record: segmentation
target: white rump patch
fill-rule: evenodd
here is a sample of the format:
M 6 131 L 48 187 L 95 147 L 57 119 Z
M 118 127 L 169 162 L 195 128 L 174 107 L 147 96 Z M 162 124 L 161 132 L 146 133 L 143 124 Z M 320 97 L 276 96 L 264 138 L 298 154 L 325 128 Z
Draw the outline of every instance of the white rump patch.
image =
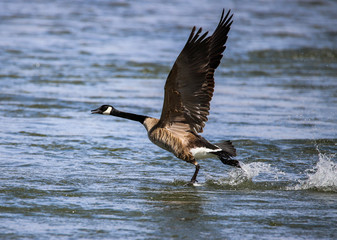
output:
M 106 110 L 102 113 L 105 115 L 110 115 L 111 111 L 112 111 L 112 107 L 108 107 L 107 110 Z
M 208 158 L 216 156 L 215 155 L 211 153 L 217 152 L 223 150 L 221 149 L 211 149 L 204 147 L 196 147 L 198 148 L 194 148 L 190 149 L 190 151 L 196 160 L 197 159 L 201 159 Z

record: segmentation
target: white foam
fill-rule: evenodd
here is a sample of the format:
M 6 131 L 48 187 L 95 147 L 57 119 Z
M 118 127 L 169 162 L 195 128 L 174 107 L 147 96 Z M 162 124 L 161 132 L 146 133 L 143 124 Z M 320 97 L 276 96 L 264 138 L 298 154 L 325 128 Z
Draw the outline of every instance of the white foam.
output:
M 193 184 L 194 187 L 199 187 L 204 185 L 197 182 L 196 182 L 194 183 Z

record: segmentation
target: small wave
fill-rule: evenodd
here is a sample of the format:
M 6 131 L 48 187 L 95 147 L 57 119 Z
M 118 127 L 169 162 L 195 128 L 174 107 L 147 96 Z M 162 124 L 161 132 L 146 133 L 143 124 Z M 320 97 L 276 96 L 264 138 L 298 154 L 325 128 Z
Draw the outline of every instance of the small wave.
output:
M 337 192 L 337 164 L 332 161 L 336 154 L 326 154 L 318 153 L 319 160 L 317 164 L 311 169 L 306 170 L 307 178 L 306 180 L 299 180 L 297 185 L 293 187 L 289 187 L 288 190 L 305 190 L 309 189 L 321 191 L 328 191 Z

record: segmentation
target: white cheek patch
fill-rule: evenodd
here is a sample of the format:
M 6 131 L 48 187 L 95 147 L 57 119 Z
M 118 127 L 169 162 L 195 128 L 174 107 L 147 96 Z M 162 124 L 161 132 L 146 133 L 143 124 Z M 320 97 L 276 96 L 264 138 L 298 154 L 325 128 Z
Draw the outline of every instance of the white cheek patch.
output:
M 215 155 L 211 153 L 217 152 L 223 150 L 221 149 L 211 149 L 203 147 L 196 147 L 198 148 L 194 148 L 190 149 L 190 151 L 194 157 L 194 158 L 198 159 L 202 159 L 212 157 L 216 156 Z
M 107 110 L 106 110 L 102 113 L 105 115 L 110 115 L 111 111 L 112 111 L 112 107 L 108 107 Z

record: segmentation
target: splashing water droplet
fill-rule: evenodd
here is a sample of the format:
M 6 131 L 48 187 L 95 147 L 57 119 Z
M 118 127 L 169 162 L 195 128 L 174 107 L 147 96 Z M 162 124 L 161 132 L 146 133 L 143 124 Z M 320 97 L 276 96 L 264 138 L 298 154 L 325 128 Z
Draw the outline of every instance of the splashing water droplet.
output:
M 266 173 L 279 174 L 283 174 L 283 172 L 280 172 L 276 169 L 272 168 L 270 164 L 263 163 L 259 162 L 252 162 L 254 163 L 246 164 L 242 164 L 242 168 L 244 171 L 248 179 L 251 179 L 257 176 L 261 173 Z
M 228 173 L 228 177 L 222 178 L 218 180 L 216 180 L 209 178 L 208 180 L 215 184 L 224 185 L 236 186 L 244 183 L 251 182 L 254 177 L 256 177 L 262 173 L 265 174 L 270 175 L 275 179 L 279 179 L 277 178 L 281 175 L 285 175 L 285 173 L 281 171 L 280 171 L 276 168 L 274 168 L 269 164 L 264 163 L 260 162 L 252 162 L 254 163 L 245 164 L 241 163 L 241 169 L 234 168 Z
M 292 188 L 289 188 L 289 190 L 294 190 L 313 189 L 325 191 L 332 191 L 337 192 L 337 164 L 332 161 L 336 154 L 326 154 L 318 153 L 319 160 L 315 167 L 311 169 L 305 171 L 308 178 L 305 180 L 298 180 L 299 184 Z

